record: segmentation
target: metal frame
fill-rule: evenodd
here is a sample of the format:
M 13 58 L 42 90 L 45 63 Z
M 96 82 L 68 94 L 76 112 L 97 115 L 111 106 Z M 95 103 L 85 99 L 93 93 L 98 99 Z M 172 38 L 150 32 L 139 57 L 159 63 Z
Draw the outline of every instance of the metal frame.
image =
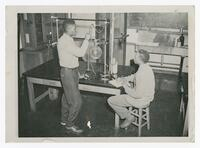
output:
M 109 63 L 109 64 L 111 64 L 113 60 L 114 45 L 114 20 L 115 22 L 114 17 L 114 13 L 112 13 L 111 16 L 112 23 L 111 21 L 110 26 L 110 48 L 109 55 L 110 53 L 109 60 L 110 58 Z M 112 68 L 111 65 L 110 65 L 109 66 L 109 70 L 110 72 Z
M 55 19 L 66 20 L 72 20 L 85 21 L 97 21 L 95 22 L 101 21 L 105 22 L 108 20 L 106 19 L 85 19 L 71 18 L 63 18 L 59 17 L 51 16 L 51 19 Z
M 108 37 L 108 28 L 107 30 L 108 25 L 110 22 L 109 20 L 105 19 L 83 19 L 73 18 L 75 19 L 71 18 L 63 18 L 52 16 L 51 15 L 51 19 L 55 19 L 56 21 L 56 26 L 57 40 L 58 42 L 59 36 L 59 32 L 58 27 L 59 23 L 58 25 L 59 20 L 67 20 L 84 21 L 89 21 L 100 22 L 104 22 L 105 31 L 104 32 L 104 37 L 105 35 L 104 40 L 105 40 L 104 47 L 104 67 L 103 71 L 102 80 L 108 80 L 107 77 L 109 76 L 110 72 L 110 60 L 108 64 L 107 63 L 107 49 L 111 49 L 108 51 L 112 51 L 108 53 L 112 54 L 109 56 L 112 61 L 113 52 L 114 34 L 114 21 L 112 21 L 112 32 L 113 30 L 112 34 L 111 32 L 112 36 L 109 40 Z M 108 44 L 111 45 L 111 48 L 107 47 Z M 107 71 L 107 64 L 109 67 L 109 71 Z M 113 15 L 112 19 L 114 19 L 114 14 L 111 15 Z M 110 41 L 111 38 L 111 43 Z

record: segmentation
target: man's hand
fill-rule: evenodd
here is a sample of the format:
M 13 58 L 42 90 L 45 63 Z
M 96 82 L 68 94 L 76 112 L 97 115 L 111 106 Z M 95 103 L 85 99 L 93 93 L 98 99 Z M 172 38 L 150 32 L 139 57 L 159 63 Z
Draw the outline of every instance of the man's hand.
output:
M 86 33 L 85 38 L 87 40 L 89 40 L 91 38 L 90 34 Z
M 129 94 L 130 90 L 130 87 L 127 85 L 123 85 L 123 87 L 126 93 Z
M 128 85 L 128 82 L 125 77 L 120 77 L 122 78 L 117 78 L 117 81 L 121 83 L 123 85 L 121 86 Z

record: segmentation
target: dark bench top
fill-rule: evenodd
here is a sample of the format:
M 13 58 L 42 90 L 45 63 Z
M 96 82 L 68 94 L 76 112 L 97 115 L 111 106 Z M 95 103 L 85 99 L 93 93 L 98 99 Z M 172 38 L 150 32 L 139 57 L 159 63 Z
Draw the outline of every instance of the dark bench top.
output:
M 60 81 L 60 67 L 57 61 L 58 60 L 51 60 L 34 68 L 24 73 L 23 76 L 28 77 L 38 78 L 43 79 L 53 80 Z M 90 80 L 80 79 L 79 82 L 81 84 L 86 84 L 98 86 L 109 87 L 113 88 L 113 86 L 106 81 L 101 80 L 100 77 L 100 73 L 104 72 L 103 71 L 103 64 L 101 63 L 92 63 L 94 69 L 96 73 L 96 76 L 91 78 Z M 118 76 L 126 76 L 132 74 L 130 73 L 134 73 L 134 68 L 129 66 L 125 66 L 119 65 L 118 68 Z M 86 71 L 87 67 L 87 63 L 82 61 L 80 61 L 79 64 L 80 64 L 79 68 L 79 72 L 82 74 Z M 91 65 L 90 68 L 91 70 Z

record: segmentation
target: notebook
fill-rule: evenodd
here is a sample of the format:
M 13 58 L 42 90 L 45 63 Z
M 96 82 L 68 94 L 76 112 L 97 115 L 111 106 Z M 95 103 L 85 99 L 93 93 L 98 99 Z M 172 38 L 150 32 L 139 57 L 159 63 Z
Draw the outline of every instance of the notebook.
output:
M 109 83 L 117 88 L 122 86 L 122 83 L 121 82 L 114 79 L 115 80 L 110 80 Z

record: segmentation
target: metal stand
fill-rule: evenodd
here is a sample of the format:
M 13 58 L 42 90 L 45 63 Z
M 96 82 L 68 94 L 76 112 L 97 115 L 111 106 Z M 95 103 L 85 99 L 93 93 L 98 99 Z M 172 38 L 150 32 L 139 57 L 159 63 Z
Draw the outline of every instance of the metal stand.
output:
M 91 21 L 100 22 L 104 22 L 105 29 L 104 30 L 104 36 L 105 34 L 104 41 L 105 39 L 104 48 L 104 63 L 103 74 L 101 75 L 101 79 L 105 81 L 109 80 L 109 78 L 110 74 L 108 68 L 109 70 L 109 64 L 107 64 L 107 46 L 109 43 L 108 34 L 107 36 L 108 32 L 108 28 L 107 27 L 109 26 L 106 26 L 110 23 L 109 21 L 105 19 L 106 20 L 102 19 L 80 19 L 66 18 L 62 18 L 51 16 L 51 19 L 55 19 L 56 21 L 56 26 L 57 40 L 58 42 L 59 36 L 59 32 L 58 28 L 59 30 L 58 26 L 59 28 L 58 24 L 59 26 L 58 21 L 61 20 L 68 20 L 68 19 L 80 21 Z M 90 51 L 88 54 L 87 70 L 88 71 L 90 71 Z M 114 35 L 114 32 L 113 33 Z
M 60 20 L 56 19 L 56 28 L 57 38 L 57 42 L 59 38 L 59 36 L 58 23 L 58 21 Z
M 103 74 L 101 75 L 101 79 L 105 81 L 108 81 L 109 80 L 108 76 L 109 78 L 109 73 L 107 71 L 107 65 L 108 67 L 107 63 L 106 58 L 107 60 L 107 49 L 106 51 L 107 47 L 107 43 L 108 45 L 107 38 L 107 27 L 108 21 L 106 21 L 105 23 L 105 27 L 104 31 L 105 29 L 104 33 L 105 37 L 104 52 L 104 63 Z

